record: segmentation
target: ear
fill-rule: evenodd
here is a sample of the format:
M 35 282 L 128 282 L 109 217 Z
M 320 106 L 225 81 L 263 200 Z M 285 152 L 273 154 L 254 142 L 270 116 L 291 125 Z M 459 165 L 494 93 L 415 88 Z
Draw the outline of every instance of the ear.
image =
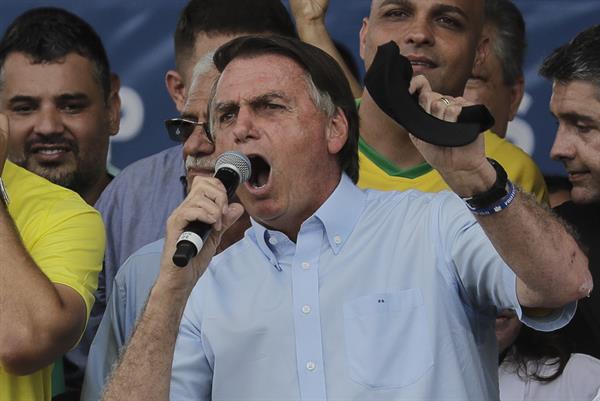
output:
M 512 85 L 511 90 L 511 94 L 509 114 L 509 121 L 513 120 L 517 113 L 521 102 L 524 95 L 524 78 L 521 76 L 516 79 L 516 82 Z
M 328 150 L 330 154 L 335 154 L 339 153 L 347 141 L 348 137 L 348 122 L 346 117 L 342 109 L 338 107 L 335 115 L 330 121 L 329 126 L 327 129 L 326 138 L 327 142 Z
M 484 62 L 487 56 L 488 56 L 490 44 L 490 40 L 489 36 L 485 35 L 481 37 L 481 38 L 477 46 L 473 65 L 473 69 L 479 68 Z
M 365 60 L 365 53 L 366 39 L 368 31 L 368 17 L 364 17 L 362 21 L 362 23 L 359 35 L 359 39 L 360 41 L 359 46 L 359 50 L 360 56 L 363 61 Z
M 110 80 L 111 84 L 110 91 L 107 101 L 107 106 L 109 114 L 109 131 L 111 136 L 115 135 L 119 132 L 121 115 L 121 101 L 119 93 L 120 89 L 120 79 L 118 75 L 114 73 L 111 73 Z
M 185 83 L 182 77 L 177 71 L 173 70 L 168 70 L 165 76 L 165 82 L 167 90 L 173 101 L 178 111 L 181 113 L 183 109 L 185 102 Z

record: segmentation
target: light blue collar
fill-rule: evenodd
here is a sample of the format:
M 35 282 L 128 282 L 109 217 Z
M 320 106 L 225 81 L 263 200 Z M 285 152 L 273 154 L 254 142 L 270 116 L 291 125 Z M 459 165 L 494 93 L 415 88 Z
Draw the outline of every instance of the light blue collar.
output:
M 366 198 L 366 194 L 354 184 L 347 175 L 342 174 L 340 182 L 334 191 L 315 213 L 302 224 L 301 231 L 309 226 L 313 226 L 318 221 L 324 228 L 329 244 L 335 255 L 339 253 L 351 234 L 365 206 Z M 249 233 L 260 249 L 270 262 L 279 270 L 276 258 L 269 246 L 267 242 L 271 236 L 268 229 L 251 218 L 252 227 Z

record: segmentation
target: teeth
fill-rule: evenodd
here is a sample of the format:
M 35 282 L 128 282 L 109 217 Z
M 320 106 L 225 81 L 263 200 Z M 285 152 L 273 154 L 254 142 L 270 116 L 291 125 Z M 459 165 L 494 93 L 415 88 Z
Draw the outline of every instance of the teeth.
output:
M 50 155 L 55 154 L 61 153 L 65 151 L 64 149 L 41 149 L 43 150 L 39 150 L 39 153 Z

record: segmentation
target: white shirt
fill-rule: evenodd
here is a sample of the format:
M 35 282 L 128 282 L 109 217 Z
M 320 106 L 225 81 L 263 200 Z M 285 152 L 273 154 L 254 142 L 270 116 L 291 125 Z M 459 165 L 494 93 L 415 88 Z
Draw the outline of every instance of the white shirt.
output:
M 542 382 L 528 378 L 523 380 L 515 371 L 515 365 L 509 362 L 504 362 L 499 366 L 500 401 L 507 401 L 600 401 L 600 360 L 584 354 L 572 354 L 561 376 L 551 382 Z M 551 365 L 554 359 L 541 366 L 539 376 L 551 376 L 557 369 L 557 365 Z

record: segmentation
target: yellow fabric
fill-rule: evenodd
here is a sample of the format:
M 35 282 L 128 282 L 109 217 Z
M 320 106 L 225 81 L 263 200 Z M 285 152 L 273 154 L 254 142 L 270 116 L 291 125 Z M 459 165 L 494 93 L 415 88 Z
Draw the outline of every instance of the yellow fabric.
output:
M 21 236 L 23 243 L 33 259 L 51 282 L 68 286 L 80 294 L 85 303 L 88 317 L 92 306 L 99 273 L 101 269 L 105 243 L 105 236 L 103 224 L 98 212 L 82 200 L 76 193 L 56 185 L 7 161 L 2 176 L 7 188 L 10 199 L 8 210 Z M 8 374 L 0 365 L 0 401 L 42 401 L 51 399 L 51 365 L 31 375 L 18 377 Z
M 548 203 L 547 189 L 542 174 L 531 158 L 521 149 L 488 130 L 485 134 L 485 148 L 487 157 L 497 160 L 506 170 L 510 180 L 515 183 L 525 191 L 534 194 L 539 203 Z M 432 170 L 416 178 L 411 178 L 389 175 L 376 164 L 360 150 L 359 155 L 359 162 L 360 170 L 358 186 L 362 188 L 369 188 L 383 190 L 400 190 L 415 189 L 425 192 L 438 192 L 449 188 L 436 170 Z

